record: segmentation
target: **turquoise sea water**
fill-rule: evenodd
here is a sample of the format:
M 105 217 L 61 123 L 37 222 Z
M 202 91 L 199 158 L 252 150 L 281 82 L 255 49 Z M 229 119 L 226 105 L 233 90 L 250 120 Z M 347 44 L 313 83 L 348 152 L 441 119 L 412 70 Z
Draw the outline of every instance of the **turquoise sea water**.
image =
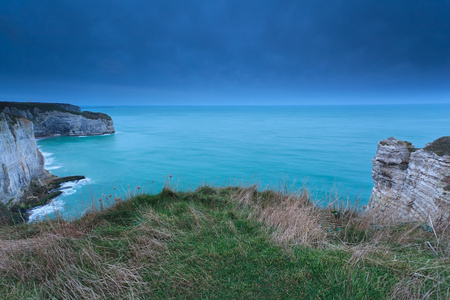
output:
M 160 192 L 165 180 L 169 180 L 181 190 L 191 190 L 205 183 L 222 186 L 229 185 L 258 183 L 263 187 L 278 188 L 286 179 L 298 188 L 305 184 L 321 200 L 332 190 L 346 195 L 355 201 L 359 197 L 361 205 L 367 204 L 372 186 L 371 171 L 371 159 L 375 155 L 378 141 L 391 136 L 412 142 L 417 147 L 421 147 L 441 136 L 450 135 L 450 105 L 404 105 L 400 106 L 329 106 L 205 107 L 134 107 L 82 108 L 88 110 L 105 112 L 113 118 L 117 133 L 112 135 L 83 137 L 59 137 L 39 140 L 38 145 L 45 156 L 48 169 L 57 176 L 85 175 L 88 179 L 77 184 L 68 184 L 64 194 L 47 206 L 34 209 L 31 220 L 53 215 L 56 210 L 68 217 L 78 217 L 91 201 L 114 194 L 122 196 L 131 192 Z

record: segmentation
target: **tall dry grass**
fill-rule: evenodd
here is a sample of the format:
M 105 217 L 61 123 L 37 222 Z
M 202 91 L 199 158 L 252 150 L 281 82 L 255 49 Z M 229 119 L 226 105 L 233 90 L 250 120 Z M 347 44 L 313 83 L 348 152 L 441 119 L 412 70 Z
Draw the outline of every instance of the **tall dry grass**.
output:
M 25 298 L 52 299 L 140 299 L 142 294 L 148 292 L 146 283 L 141 274 L 142 264 L 138 258 L 125 263 L 121 259 L 102 254 L 101 248 L 92 241 L 100 240 L 104 243 L 114 243 L 114 238 L 103 236 L 93 230 L 99 225 L 109 226 L 100 217 L 105 209 L 102 205 L 93 205 L 82 219 L 70 222 L 59 216 L 55 219 L 30 224 L 2 227 L 0 231 L 0 277 L 4 280 L 0 283 L 9 287 L 10 295 L 2 295 L 1 299 L 14 299 L 19 295 L 23 294 Z M 158 234 L 146 234 L 150 229 L 143 226 L 137 226 L 131 230 L 136 234 L 123 238 L 127 244 L 131 245 L 136 258 L 148 257 L 155 249 L 164 245 L 164 241 L 158 241 Z M 121 198 L 107 199 L 103 199 L 108 202 L 109 209 L 119 209 L 124 203 Z M 33 284 L 37 286 L 31 294 L 29 284 Z M 161 234 L 162 240 L 166 237 Z
M 349 201 L 333 200 L 330 204 L 321 207 L 313 202 L 305 189 L 297 193 L 287 193 L 283 191 L 270 191 L 258 192 L 258 186 L 254 185 L 237 191 L 233 196 L 238 208 L 245 208 L 250 209 L 249 218 L 256 218 L 274 230 L 271 234 L 272 240 L 284 246 L 301 245 L 305 246 L 340 250 L 348 252 L 351 256 L 347 263 L 350 268 L 357 268 L 366 263 L 376 264 L 386 266 L 403 275 L 403 279 L 395 286 L 392 292 L 392 299 L 427 299 L 432 297 L 440 299 L 450 299 L 450 238 L 449 225 L 435 227 L 431 219 L 427 222 L 399 222 L 395 210 L 383 211 L 372 211 L 365 213 Z M 425 253 L 423 259 L 411 261 L 409 257 L 413 253 Z M 430 254 L 435 258 L 431 260 L 427 258 Z
M 255 218 L 262 222 L 266 223 L 275 230 L 271 235 L 274 240 L 284 245 L 288 245 L 292 243 L 299 243 L 309 246 L 315 246 L 323 244 L 326 240 L 326 233 L 319 223 L 320 211 L 311 201 L 307 192 L 304 191 L 297 194 L 294 193 L 286 194 L 269 190 L 261 193 L 258 192 L 258 186 L 255 185 L 250 187 L 238 190 L 233 196 L 239 207 L 243 207 L 250 208 L 249 218 Z

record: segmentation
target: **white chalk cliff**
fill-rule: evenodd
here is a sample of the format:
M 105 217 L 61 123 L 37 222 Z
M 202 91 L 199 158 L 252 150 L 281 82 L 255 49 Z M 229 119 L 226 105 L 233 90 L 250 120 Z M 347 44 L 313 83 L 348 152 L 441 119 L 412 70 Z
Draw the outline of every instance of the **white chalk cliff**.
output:
M 80 107 L 68 104 L 54 103 L 34 103 L 0 102 L 0 203 L 5 204 L 8 208 L 15 204 L 19 203 L 30 189 L 30 185 L 39 186 L 52 175 L 44 169 L 44 159 L 37 147 L 35 137 L 44 137 L 66 135 L 96 135 L 114 133 L 113 121 L 110 116 L 102 113 L 82 112 Z
M 369 213 L 379 216 L 391 218 L 400 221 L 422 220 L 427 222 L 431 221 L 435 226 L 447 226 L 450 221 L 450 137 L 443 137 L 421 149 L 416 149 L 413 144 L 396 139 L 392 137 L 379 142 L 377 152 L 372 161 L 373 165 L 372 175 L 374 184 L 369 204 Z
M 30 185 L 33 181 L 39 184 L 41 181 L 51 175 L 44 169 L 44 159 L 36 145 L 32 122 L 22 117 L 14 116 L 4 113 L 0 113 L 0 202 L 9 206 L 17 202 L 27 190 Z
M 80 107 L 74 105 L 58 103 L 26 103 L 0 102 L 0 112 L 2 112 L 24 117 L 33 122 L 35 137 L 66 136 L 95 135 L 108 134 L 115 133 L 114 129 L 113 120 L 107 114 L 90 112 L 86 111 L 81 111 Z

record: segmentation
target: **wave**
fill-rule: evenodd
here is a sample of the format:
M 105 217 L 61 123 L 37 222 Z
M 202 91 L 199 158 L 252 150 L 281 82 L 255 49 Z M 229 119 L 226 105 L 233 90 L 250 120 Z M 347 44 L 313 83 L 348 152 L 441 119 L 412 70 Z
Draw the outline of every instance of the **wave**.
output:
M 63 166 L 57 165 L 53 166 L 46 166 L 45 168 L 48 170 L 52 170 L 61 168 Z
M 62 167 L 57 165 L 55 166 L 52 165 L 55 163 L 55 159 L 51 156 L 53 156 L 53 153 L 42 151 L 39 147 L 39 149 L 44 157 L 45 164 L 44 165 L 45 169 L 50 170 L 61 168 Z
M 105 136 L 110 136 L 114 134 L 99 134 L 97 135 L 82 135 L 76 136 L 80 138 L 92 137 Z
M 84 185 L 94 182 L 90 178 L 86 178 L 81 180 L 73 181 L 66 182 L 61 184 L 60 188 L 57 189 L 63 192 L 61 195 L 55 198 L 49 203 L 45 205 L 36 207 L 29 211 L 30 214 L 28 222 L 32 222 L 40 220 L 53 213 L 64 210 L 65 206 L 64 196 L 72 195 L 72 194 L 76 193 L 77 189 Z
M 38 147 L 40 151 L 44 157 L 45 158 L 49 157 L 53 155 L 53 153 L 45 152 L 41 150 L 42 149 Z
M 60 211 L 64 209 L 65 202 L 62 200 L 57 198 L 53 200 L 48 204 L 43 206 L 39 206 L 34 208 L 30 210 L 30 214 L 28 222 L 30 223 L 33 222 L 40 220 L 46 216 L 52 213 L 54 213 Z
M 93 183 L 92 182 L 89 178 L 87 178 L 80 180 L 76 181 L 72 181 L 66 182 L 61 184 L 60 188 L 58 190 L 62 191 L 64 193 L 61 195 L 71 195 L 75 193 L 76 193 L 77 189 L 82 186 L 89 183 Z
M 92 183 L 92 180 L 89 178 L 79 180 L 66 182 L 62 183 L 59 189 L 57 190 L 61 190 L 63 193 L 64 194 L 72 194 L 80 187 L 88 183 Z

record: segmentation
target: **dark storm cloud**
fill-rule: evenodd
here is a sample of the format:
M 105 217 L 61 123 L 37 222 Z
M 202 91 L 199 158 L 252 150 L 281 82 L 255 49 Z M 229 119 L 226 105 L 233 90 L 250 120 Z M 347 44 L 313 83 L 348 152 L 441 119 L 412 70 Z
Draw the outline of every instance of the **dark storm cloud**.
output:
M 77 84 L 81 83 L 172 89 L 213 89 L 266 88 L 294 91 L 321 89 L 355 89 L 400 88 L 445 89 L 450 77 L 450 1 L 409 0 L 289 1 L 208 1 L 93 1 L 1 1 L 0 9 L 0 79 L 15 83 L 48 80 Z

